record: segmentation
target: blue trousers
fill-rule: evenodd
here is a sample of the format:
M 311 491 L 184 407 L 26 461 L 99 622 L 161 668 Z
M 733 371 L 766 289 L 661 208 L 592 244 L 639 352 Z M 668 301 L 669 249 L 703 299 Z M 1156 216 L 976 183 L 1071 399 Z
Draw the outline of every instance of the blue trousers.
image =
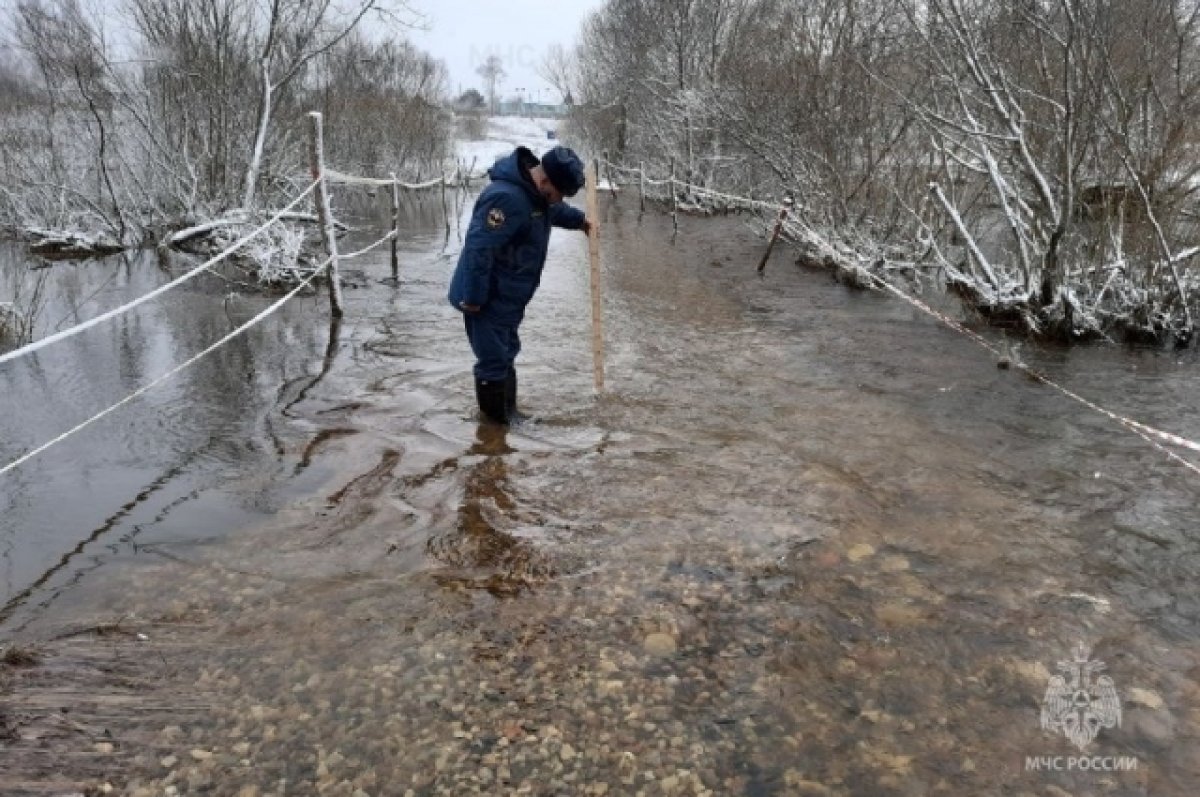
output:
M 514 362 L 521 349 L 521 344 L 518 332 L 518 324 L 503 323 L 483 315 L 466 313 L 464 317 L 467 336 L 476 360 L 474 371 L 475 378 L 480 381 L 496 381 L 508 379 L 514 370 Z

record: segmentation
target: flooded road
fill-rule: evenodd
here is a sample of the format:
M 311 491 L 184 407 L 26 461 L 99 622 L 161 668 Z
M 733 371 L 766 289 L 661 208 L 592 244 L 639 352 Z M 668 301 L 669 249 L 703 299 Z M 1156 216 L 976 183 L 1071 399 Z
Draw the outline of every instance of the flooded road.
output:
M 106 781 L 123 794 L 956 795 L 1191 795 L 1200 773 L 1200 528 L 1195 477 L 1123 429 L 990 360 L 977 346 L 893 299 L 849 291 L 776 255 L 763 281 L 753 275 L 762 244 L 741 219 L 684 219 L 673 243 L 668 219 L 603 201 L 608 393 L 592 395 L 585 238 L 557 232 L 546 276 L 522 329 L 521 402 L 537 420 L 506 433 L 475 422 L 468 349 L 458 316 L 442 299 L 458 248 L 429 213 L 401 247 L 402 285 L 387 286 L 387 252 L 367 262 L 336 335 L 313 298 L 270 320 L 226 358 L 33 466 L 2 495 L 45 540 L 20 561 L 55 560 L 52 536 L 69 543 L 101 526 L 79 507 L 115 500 L 118 522 L 9 613 L 4 636 L 43 651 L 36 667 L 8 667 L 0 772 L 15 795 Z M 1200 438 L 1196 357 L 1105 349 L 1026 351 L 1023 359 L 1072 389 L 1153 425 Z M 1048 685 L 1081 643 L 1080 661 L 1103 662 L 1122 702 L 1119 725 L 1101 712 L 1085 752 L 1041 720 Z M 160 368 L 105 365 L 115 394 L 186 355 L 165 341 Z M 188 314 L 210 313 L 212 328 L 172 333 L 210 340 L 223 330 L 219 295 L 187 299 Z M 47 431 L 49 420 L 17 421 L 17 407 L 5 413 L 6 456 L 20 450 L 6 435 Z M 122 516 L 119 507 L 165 471 L 164 488 Z M 38 567 L 10 565 L 12 595 Z M 84 351 L 65 372 L 92 386 Z M 14 551 L 32 535 L 10 521 L 4 531 Z M 4 372 L 6 404 L 29 386 Z M 165 319 L 142 333 L 159 347 Z M 35 397 L 34 419 L 56 413 Z

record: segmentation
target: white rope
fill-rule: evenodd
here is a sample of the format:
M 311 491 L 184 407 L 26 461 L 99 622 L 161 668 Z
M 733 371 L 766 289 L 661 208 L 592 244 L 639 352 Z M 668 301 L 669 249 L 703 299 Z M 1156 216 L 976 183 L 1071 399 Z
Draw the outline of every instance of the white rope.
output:
M 393 181 L 389 179 L 363 177 L 345 174 L 326 168 L 323 175 L 328 181 L 344 184 L 352 184 L 376 186 L 380 187 L 391 186 Z
M 1064 395 L 1127 428 L 1200 475 L 1200 467 L 1165 448 L 1154 439 L 1195 452 L 1200 452 L 1200 443 L 1158 429 L 1125 416 L 1113 412 L 1061 385 L 1024 363 L 1015 360 L 1012 365 L 1036 380 L 1049 386 Z M 998 349 L 982 336 L 934 309 L 924 302 L 908 294 L 869 271 L 863 272 L 886 290 L 972 340 L 999 358 L 1004 356 Z
M 0 365 L 33 353 L 55 343 L 68 338 L 137 307 L 194 278 L 225 259 L 277 221 L 309 195 L 318 186 L 315 180 L 309 187 L 270 219 L 200 266 L 178 278 L 155 289 L 134 300 L 70 328 L 46 337 L 0 356 Z
M 439 177 L 423 183 L 408 183 L 381 178 L 374 178 L 347 174 L 327 168 L 323 175 L 330 181 L 342 184 L 353 184 L 380 187 L 391 187 L 394 183 L 405 190 L 422 190 L 439 186 L 443 184 L 450 185 L 450 179 L 448 175 L 444 174 Z
M 706 194 L 712 197 L 724 199 L 728 201 L 753 207 L 759 207 L 774 211 L 777 211 L 781 206 L 783 202 L 771 202 L 756 200 L 723 193 L 710 189 L 676 181 L 676 183 L 697 193 Z
M 1013 366 L 1036 380 L 1049 386 L 1063 395 L 1108 418 L 1147 441 L 1151 445 L 1193 472 L 1200 474 L 1200 466 L 1182 457 L 1176 452 L 1165 447 L 1162 442 L 1200 454 L 1200 443 L 1156 428 L 1111 411 L 1069 389 L 1021 362 L 1014 362 Z M 927 304 L 905 292 L 868 270 L 862 269 L 864 273 L 884 289 L 972 340 L 998 357 L 1004 356 L 1000 351 L 982 336 L 968 329 L 953 319 L 935 310 Z M 642 174 L 647 183 L 658 185 L 674 184 L 701 193 L 759 207 L 778 209 L 780 203 L 770 203 L 723 193 L 674 180 L 655 181 L 645 176 L 640 169 L 627 169 L 606 161 L 608 165 L 623 171 Z
M 672 185 L 711 197 L 746 206 L 762 208 L 777 211 L 783 203 L 757 200 L 721 192 L 705 187 L 687 183 L 677 179 L 656 180 L 644 175 L 645 182 L 652 186 L 663 186 Z M 602 161 L 609 167 L 632 174 L 641 174 L 641 170 L 623 167 L 608 161 Z
M 366 254 L 394 238 L 398 235 L 398 231 L 389 231 L 385 236 L 360 250 L 344 255 L 339 255 L 339 260 L 349 260 Z
M 422 190 L 450 183 L 446 175 L 442 175 L 441 177 L 428 181 L 424 183 L 414 184 L 399 182 L 400 187 L 407 190 Z
M 287 294 L 255 316 L 195 356 L 145 385 L 118 402 L 0 469 L 0 476 L 8 473 L 39 454 L 103 418 L 142 395 L 159 384 L 169 379 L 190 366 L 263 320 L 274 312 L 312 282 L 332 261 L 331 257 L 315 268 L 310 275 Z

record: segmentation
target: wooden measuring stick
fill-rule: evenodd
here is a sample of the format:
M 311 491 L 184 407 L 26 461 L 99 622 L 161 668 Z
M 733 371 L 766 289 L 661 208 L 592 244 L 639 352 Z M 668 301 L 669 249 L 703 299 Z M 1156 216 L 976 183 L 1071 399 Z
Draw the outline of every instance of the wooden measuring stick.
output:
M 587 177 L 587 218 L 592 224 L 588 237 L 589 241 L 590 275 L 592 311 L 592 341 L 595 389 L 598 393 L 604 390 L 604 360 L 600 268 L 600 246 L 598 229 L 597 188 L 598 164 L 594 159 L 589 167 Z

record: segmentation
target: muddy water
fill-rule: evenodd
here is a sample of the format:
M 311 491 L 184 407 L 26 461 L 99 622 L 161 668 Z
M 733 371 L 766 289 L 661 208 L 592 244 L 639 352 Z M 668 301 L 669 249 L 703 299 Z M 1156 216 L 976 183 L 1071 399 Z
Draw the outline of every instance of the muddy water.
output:
M 63 777 L 108 782 L 130 794 L 712 794 L 716 795 L 1191 794 L 1200 771 L 1200 545 L 1195 478 L 1135 437 L 989 360 L 977 347 L 891 299 L 850 292 L 777 256 L 763 281 L 752 277 L 760 244 L 739 219 L 686 220 L 675 243 L 667 220 L 606 203 L 604 262 L 609 393 L 592 396 L 585 241 L 561 232 L 552 243 L 551 266 L 523 329 L 522 404 L 537 420 L 505 434 L 474 422 L 469 357 L 458 316 L 441 301 L 458 243 L 444 239 L 432 214 L 404 241 L 400 289 L 385 284 L 386 254 L 368 262 L 337 335 L 311 325 L 316 305 L 284 318 L 236 360 L 213 367 L 241 392 L 209 374 L 214 406 L 238 409 L 210 434 L 248 453 L 184 470 L 203 484 L 169 513 L 196 530 L 132 556 L 103 532 L 100 568 L 38 610 L 39 589 L 8 622 L 14 639 L 36 642 L 100 622 L 121 627 L 94 644 L 153 685 L 124 696 L 140 709 L 74 696 L 78 732 L 55 736 L 72 754 Z M 1196 361 L 1152 353 L 1025 351 L 1023 357 L 1072 388 L 1155 425 L 1200 438 Z M 1069 771 L 1078 748 L 1039 721 L 1050 676 L 1081 642 L 1115 683 L 1124 714 L 1085 749 L 1126 771 Z M 155 440 L 151 433 L 194 411 L 181 390 L 169 415 L 133 414 L 115 440 Z M 46 710 L 45 682 L 22 673 L 9 713 Z M 41 782 L 29 732 L 6 755 L 21 784 Z M 45 666 L 86 655 L 48 641 Z M 271 516 L 260 524 L 227 515 L 249 506 Z M 1032 758 L 1049 757 L 1051 770 L 1026 771 Z M 55 472 L 71 486 L 70 457 Z M 105 468 L 73 472 L 79 484 Z
M 0 616 L 8 617 L 53 600 L 65 585 L 114 558 L 141 555 L 162 542 L 186 546 L 262 520 L 273 506 L 245 484 L 280 467 L 273 427 L 287 414 L 279 398 L 320 364 L 329 334 L 326 305 L 309 296 L 285 307 L 271 325 L 257 327 L 211 357 L 1 479 L 0 493 Z M 92 416 L 198 352 L 259 311 L 268 301 L 225 279 L 202 277 L 125 315 L 25 359 L 0 366 L 0 464 L 4 464 Z M 45 336 L 120 305 L 168 281 L 196 263 L 179 258 L 163 263 L 153 253 L 53 265 L 32 272 L 20 246 L 10 245 L 0 251 L 3 296 L 13 296 L 20 280 L 27 292 L 40 278 L 45 302 L 37 313 L 37 337 Z

